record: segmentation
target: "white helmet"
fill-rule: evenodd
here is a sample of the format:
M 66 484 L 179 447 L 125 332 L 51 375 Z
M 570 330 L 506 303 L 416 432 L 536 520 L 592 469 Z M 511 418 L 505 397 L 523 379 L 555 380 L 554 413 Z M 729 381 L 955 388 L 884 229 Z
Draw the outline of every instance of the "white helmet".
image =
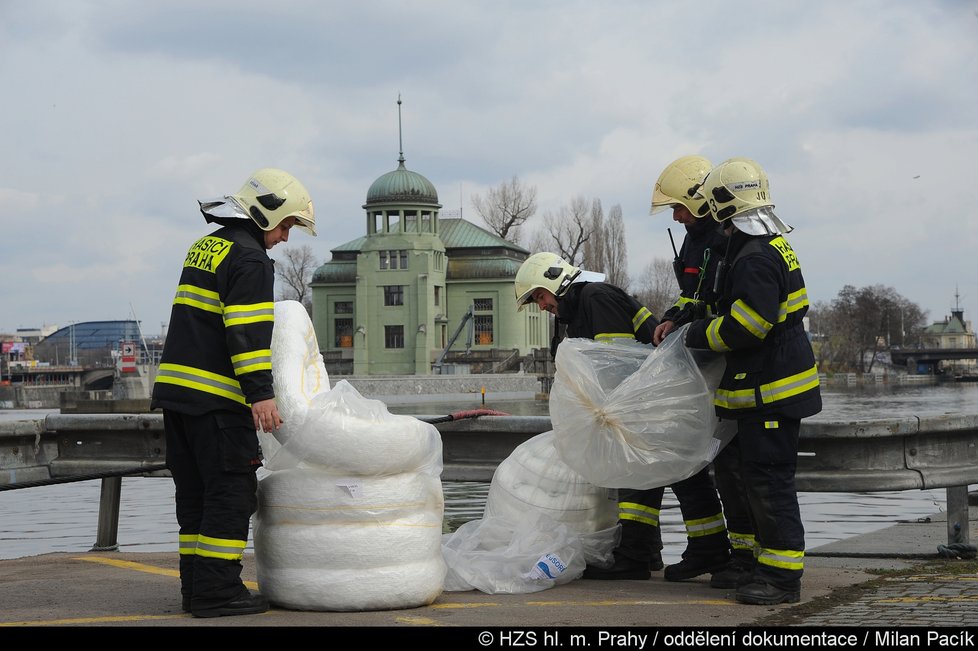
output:
M 746 211 L 764 207 L 773 207 L 767 175 L 758 163 L 748 158 L 732 158 L 717 166 L 706 176 L 697 194 L 706 199 L 711 214 L 716 221 L 723 222 Z
M 709 214 L 709 208 L 705 204 L 705 198 L 697 194 L 697 189 L 712 167 L 711 161 L 701 156 L 691 155 L 682 157 L 672 162 L 663 170 L 654 186 L 650 214 L 654 214 L 678 203 L 684 205 L 694 217 L 701 218 Z
M 251 218 L 263 231 L 271 231 L 288 217 L 295 217 L 297 226 L 316 236 L 313 204 L 305 186 L 289 173 L 275 168 L 264 168 L 253 173 L 239 191 L 231 197 Z
M 526 305 L 533 302 L 531 294 L 538 288 L 546 289 L 558 297 L 565 293 L 570 284 L 581 274 L 580 268 L 571 265 L 555 253 L 536 253 L 526 259 L 517 272 L 514 285 L 517 307 L 521 311 Z

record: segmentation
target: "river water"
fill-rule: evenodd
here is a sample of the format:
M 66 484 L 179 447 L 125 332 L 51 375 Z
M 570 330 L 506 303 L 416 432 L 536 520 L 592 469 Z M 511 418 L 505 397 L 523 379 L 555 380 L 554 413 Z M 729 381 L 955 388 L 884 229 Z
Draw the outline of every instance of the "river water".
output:
M 95 543 L 101 480 L 87 481 L 0 492 L 0 560 L 56 552 L 86 553 Z M 808 549 L 875 530 L 900 522 L 925 518 L 945 509 L 946 499 L 944 489 L 867 493 L 799 493 Z M 812 420 L 859 420 L 978 412 L 978 383 L 949 383 L 935 386 L 897 387 L 886 386 L 861 388 L 823 387 L 824 411 Z M 173 509 L 173 484 L 169 478 L 123 478 L 118 537 L 121 552 L 176 552 L 177 525 Z M 489 484 L 445 482 L 446 523 L 451 529 L 468 520 L 481 518 Z M 686 543 L 680 511 L 671 492 L 667 490 L 661 519 L 666 562 L 676 562 Z M 393 413 L 444 414 L 483 406 L 481 394 L 442 403 L 435 402 L 390 404 Z M 496 399 L 488 394 L 484 407 L 519 415 L 547 415 L 546 401 Z M 38 419 L 56 410 L 0 410 L 0 420 Z

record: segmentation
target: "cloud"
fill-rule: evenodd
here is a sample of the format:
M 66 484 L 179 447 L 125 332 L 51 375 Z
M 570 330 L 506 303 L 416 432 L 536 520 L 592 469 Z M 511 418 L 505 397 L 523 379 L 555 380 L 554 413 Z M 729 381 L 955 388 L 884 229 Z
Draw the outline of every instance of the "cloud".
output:
M 5 235 L 0 242 L 0 274 L 19 281 L 7 291 L 0 331 L 23 325 L 125 317 L 131 300 L 148 325 L 167 321 L 178 265 L 189 243 L 207 231 L 195 200 L 235 192 L 253 170 L 270 165 L 287 169 L 307 184 L 324 227 L 316 240 L 293 240 L 326 261 L 330 249 L 363 234 L 366 221 L 361 207 L 370 183 L 395 167 L 402 146 L 409 168 L 432 180 L 446 209 L 462 206 L 466 218 L 476 220 L 470 197 L 516 175 L 538 188 L 538 221 L 576 196 L 599 198 L 606 209 L 621 204 L 630 243 L 629 266 L 635 275 L 654 257 L 671 258 L 668 216 L 647 214 L 652 183 L 666 163 L 686 153 L 701 153 L 717 163 L 735 155 L 753 157 L 768 170 L 779 213 L 798 228 L 789 237 L 799 254 L 814 299 L 830 300 L 843 285 L 887 284 L 940 319 L 959 285 L 967 310 L 978 309 L 973 248 L 978 239 L 963 189 L 978 145 L 978 43 L 973 3 L 888 1 L 810 3 L 746 2 L 651 3 L 633 0 L 607 6 L 576 0 L 521 3 L 283 1 L 279 3 L 109 0 L 95 3 L 5 3 L 0 7 L 0 73 L 11 100 L 0 104 L 5 133 L 0 203 Z

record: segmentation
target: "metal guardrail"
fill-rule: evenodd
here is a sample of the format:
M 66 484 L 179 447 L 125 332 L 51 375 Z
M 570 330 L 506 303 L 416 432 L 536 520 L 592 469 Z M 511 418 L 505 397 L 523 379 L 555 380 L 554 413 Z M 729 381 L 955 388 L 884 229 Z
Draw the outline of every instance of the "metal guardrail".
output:
M 978 413 L 931 417 L 916 417 L 846 422 L 802 422 L 796 483 L 800 492 L 863 492 L 947 488 L 948 543 L 969 543 L 967 485 L 978 484 Z M 53 414 L 41 420 L 0 423 L 0 490 L 104 476 L 103 489 L 96 549 L 115 548 L 121 473 L 148 476 L 165 476 L 165 441 L 161 414 Z M 482 416 L 435 423 L 443 441 L 444 480 L 489 482 L 497 465 L 524 441 L 552 428 L 549 416 Z M 444 417 L 418 415 L 420 420 L 433 421 Z

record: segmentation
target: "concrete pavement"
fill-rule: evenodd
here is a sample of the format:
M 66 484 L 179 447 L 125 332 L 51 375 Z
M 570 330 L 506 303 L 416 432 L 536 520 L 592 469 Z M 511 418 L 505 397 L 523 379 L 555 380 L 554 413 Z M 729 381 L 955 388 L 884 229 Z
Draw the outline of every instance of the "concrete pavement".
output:
M 744 605 L 734 602 L 732 591 L 710 589 L 707 577 L 684 583 L 666 583 L 658 572 L 648 581 L 577 581 L 538 593 L 514 595 L 485 594 L 477 591 L 444 593 L 431 605 L 412 609 L 369 612 L 300 612 L 274 608 L 266 614 L 201 620 L 181 612 L 176 553 L 62 553 L 0 561 L 0 627 L 110 626 L 115 627 L 250 627 L 254 626 L 353 627 L 473 627 L 490 629 L 540 627 L 680 627 L 689 628 L 761 626 L 927 626 L 978 627 L 978 562 L 940 557 L 936 548 L 947 541 L 946 523 L 939 513 L 926 521 L 898 524 L 872 533 L 808 550 L 801 603 L 769 607 Z M 255 581 L 254 557 L 245 556 L 244 579 Z M 971 541 L 978 540 L 976 507 L 971 507 Z

